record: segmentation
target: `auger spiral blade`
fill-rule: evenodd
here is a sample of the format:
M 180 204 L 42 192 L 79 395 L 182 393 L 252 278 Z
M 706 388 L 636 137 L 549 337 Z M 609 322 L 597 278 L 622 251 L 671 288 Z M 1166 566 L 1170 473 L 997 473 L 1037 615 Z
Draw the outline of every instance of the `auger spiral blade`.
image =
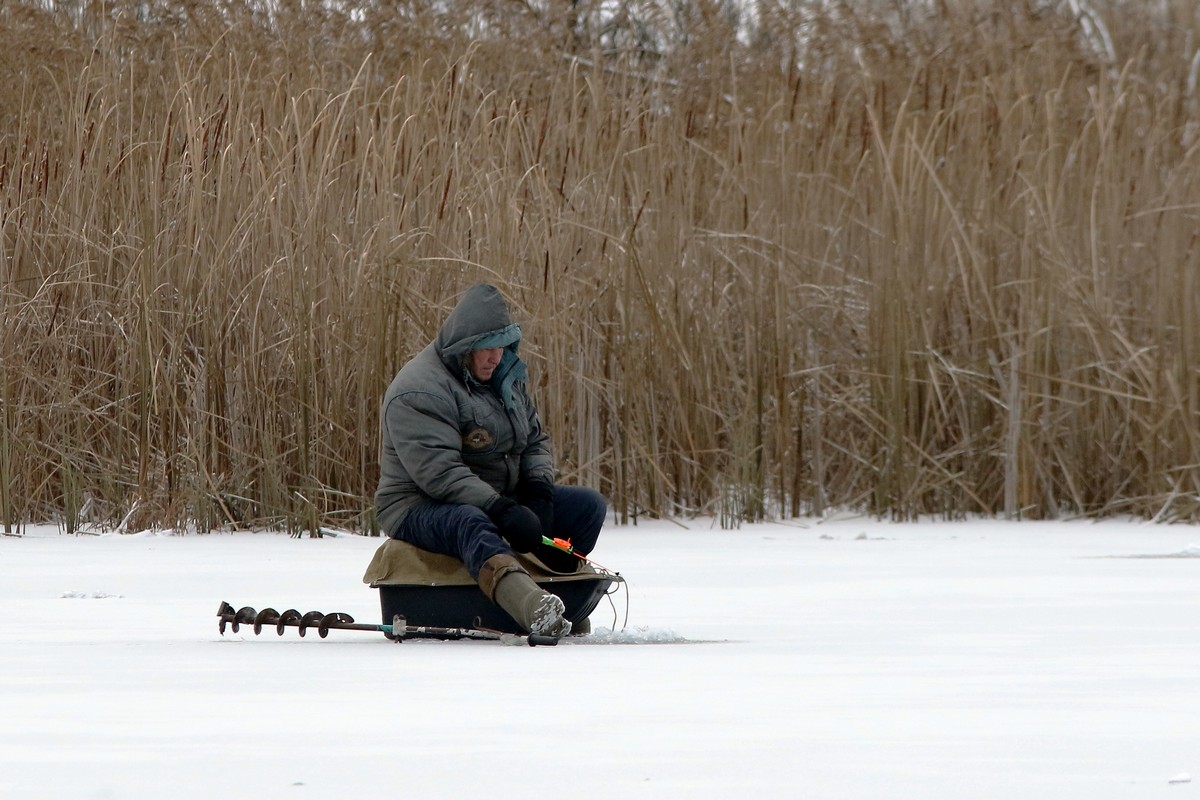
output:
M 323 612 L 317 611 L 310 611 L 303 615 L 297 624 L 299 635 L 304 638 L 307 628 L 319 625 L 321 621 L 325 616 Z
M 280 618 L 279 612 L 272 608 L 266 608 L 256 614 L 253 623 L 253 630 L 256 635 L 260 635 L 263 625 L 275 625 Z
M 302 617 L 299 611 L 292 609 L 288 609 L 282 613 L 276 623 L 276 628 L 278 636 L 283 636 L 287 625 L 296 626 Z

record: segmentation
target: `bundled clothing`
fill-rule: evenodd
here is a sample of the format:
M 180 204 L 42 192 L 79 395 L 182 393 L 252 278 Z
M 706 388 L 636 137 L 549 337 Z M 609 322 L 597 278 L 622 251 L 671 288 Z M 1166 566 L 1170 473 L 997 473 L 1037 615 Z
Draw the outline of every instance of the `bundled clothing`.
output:
M 376 495 L 377 518 L 383 530 L 392 535 L 412 509 L 431 500 L 484 508 L 499 495 L 513 493 L 521 478 L 540 477 L 552 482 L 554 473 L 551 445 L 524 385 L 525 366 L 517 355 L 521 329 L 512 323 L 505 300 L 494 286 L 480 285 L 471 288 L 444 322 L 435 340 L 399 371 L 385 393 L 381 415 L 380 483 Z M 478 382 L 465 364 L 470 353 L 483 347 L 503 346 L 506 350 L 489 386 Z
M 521 502 L 536 510 L 540 525 L 527 525 L 550 537 L 571 538 L 578 552 L 587 553 L 595 543 L 607 509 L 603 497 L 588 488 L 555 486 L 552 446 L 526 388 L 526 366 L 517 355 L 522 331 L 512 320 L 504 298 L 496 287 L 483 284 L 470 288 L 443 323 L 435 340 L 402 368 L 386 390 L 381 410 L 380 480 L 375 499 L 377 518 L 384 533 L 426 549 L 458 557 L 475 578 L 489 558 L 513 552 L 501 529 L 513 540 L 519 528 L 505 524 L 522 513 Z M 500 362 L 486 383 L 477 379 L 468 365 L 473 351 L 503 347 Z M 522 550 L 532 550 L 552 568 L 567 571 L 575 566 L 559 552 L 539 553 L 534 542 L 525 542 Z

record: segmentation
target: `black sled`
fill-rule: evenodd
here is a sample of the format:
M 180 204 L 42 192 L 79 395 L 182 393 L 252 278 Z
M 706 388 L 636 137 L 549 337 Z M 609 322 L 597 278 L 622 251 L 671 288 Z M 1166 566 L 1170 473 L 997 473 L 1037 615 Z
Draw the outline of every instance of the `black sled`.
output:
M 515 634 L 524 632 L 510 615 L 489 600 L 457 559 L 423 550 L 405 542 L 389 538 L 378 548 L 363 577 L 363 582 L 379 591 L 382 621 L 387 625 L 397 616 L 404 618 L 409 625 L 445 628 L 482 629 Z M 561 598 L 566 606 L 564 615 L 573 625 L 587 618 L 614 584 L 623 580 L 619 575 L 599 571 L 581 559 L 575 573 L 554 572 L 534 556 L 517 554 L 518 558 L 539 586 Z

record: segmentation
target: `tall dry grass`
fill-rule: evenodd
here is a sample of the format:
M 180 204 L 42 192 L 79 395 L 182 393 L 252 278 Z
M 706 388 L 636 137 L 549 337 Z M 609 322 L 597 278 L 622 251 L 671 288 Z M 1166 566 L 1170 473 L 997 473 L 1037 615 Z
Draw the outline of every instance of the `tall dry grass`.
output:
M 961 2 L 761 3 L 740 23 L 714 3 L 627 4 L 613 17 L 602 4 L 382 3 L 351 14 L 311 5 L 228 2 L 7 3 L 0 12 L 0 61 L 10 78 L 0 90 L 0 514 L 7 528 L 46 518 L 122 526 L 280 524 L 299 531 L 327 523 L 371 528 L 379 397 L 394 371 L 428 341 L 462 288 L 483 279 L 503 286 L 525 324 L 534 388 L 555 439 L 564 480 L 598 486 L 622 516 L 716 513 L 726 522 L 849 507 L 880 514 L 1136 515 L 1169 520 L 1200 517 L 1200 195 L 1197 116 L 1200 15 L 1191 3 Z

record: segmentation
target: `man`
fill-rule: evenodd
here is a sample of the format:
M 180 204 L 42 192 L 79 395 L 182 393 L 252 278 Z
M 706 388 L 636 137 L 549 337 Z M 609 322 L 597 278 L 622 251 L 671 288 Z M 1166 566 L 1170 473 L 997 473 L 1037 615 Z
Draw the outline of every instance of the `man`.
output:
M 521 335 L 498 288 L 484 284 L 471 287 L 443 323 L 435 340 L 400 370 L 385 393 L 381 411 L 381 474 L 376 496 L 377 518 L 385 533 L 426 550 L 459 558 L 487 597 L 506 611 L 528 632 L 561 637 L 572 631 L 561 599 L 539 588 L 512 552 L 533 553 L 552 571 L 571 572 L 579 560 L 543 543 L 542 536 L 570 538 L 576 551 L 585 555 L 595 546 L 606 512 L 606 500 L 592 489 L 555 485 L 551 444 L 526 389 L 526 368 L 517 353 Z

